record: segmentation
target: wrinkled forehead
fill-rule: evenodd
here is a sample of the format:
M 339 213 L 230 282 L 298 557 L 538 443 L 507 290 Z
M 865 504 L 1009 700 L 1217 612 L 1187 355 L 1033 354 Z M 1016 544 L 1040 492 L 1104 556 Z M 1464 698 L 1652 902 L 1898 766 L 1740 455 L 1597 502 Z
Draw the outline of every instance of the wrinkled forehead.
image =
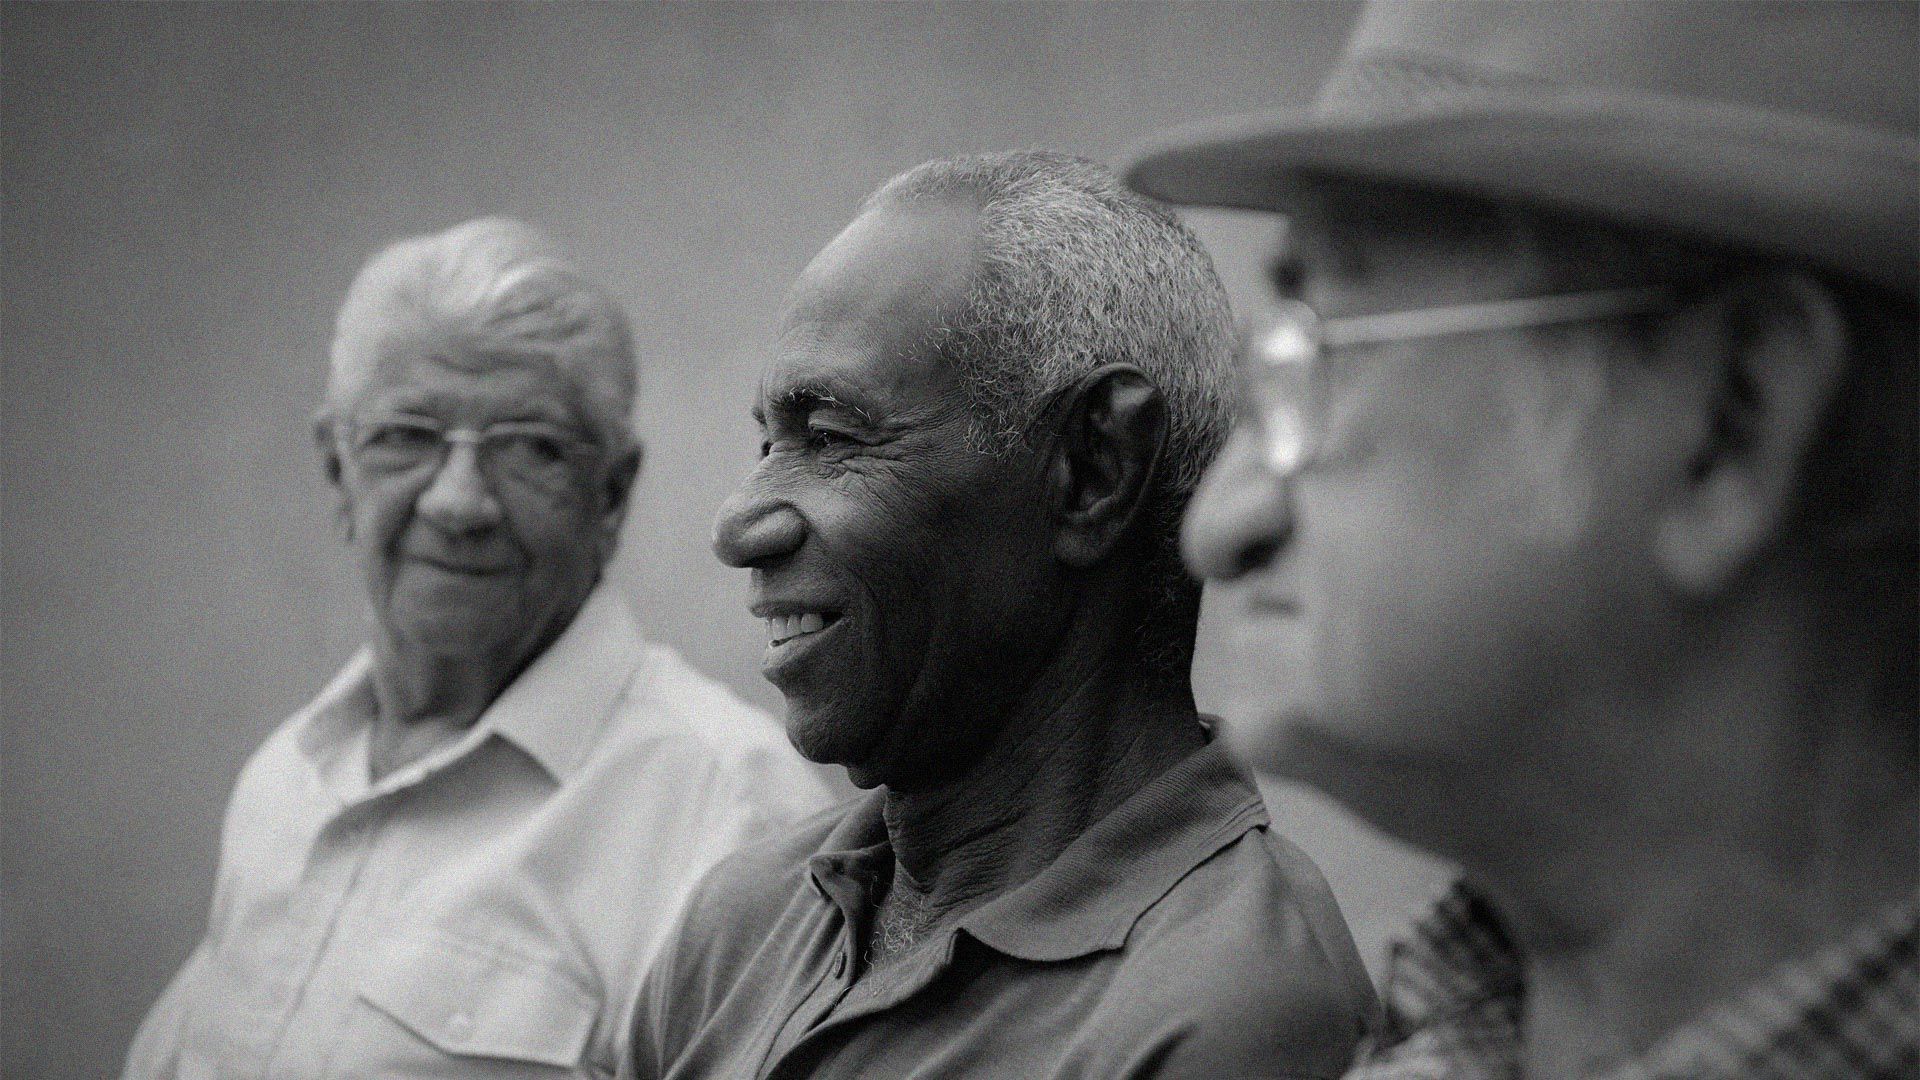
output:
M 936 317 L 957 307 L 966 297 L 978 262 L 979 208 L 960 200 L 943 199 L 908 203 L 883 202 L 862 213 L 812 259 L 790 289 L 782 323 L 784 329 L 806 324 L 885 329 L 893 324 L 917 318 Z
M 978 261 L 978 211 L 962 203 L 882 203 L 859 216 L 812 261 L 790 290 L 773 356 L 761 383 L 762 400 L 775 401 L 797 389 L 863 390 L 872 395 L 894 397 L 927 391 L 951 375 L 932 346 L 965 309 Z
M 551 350 L 532 342 L 507 338 L 477 340 L 420 322 L 399 320 L 364 338 L 358 349 L 347 357 L 348 368 L 336 389 L 340 406 L 350 410 L 367 404 L 430 411 L 509 411 L 570 422 L 584 422 L 588 416 L 585 388 L 565 370 Z

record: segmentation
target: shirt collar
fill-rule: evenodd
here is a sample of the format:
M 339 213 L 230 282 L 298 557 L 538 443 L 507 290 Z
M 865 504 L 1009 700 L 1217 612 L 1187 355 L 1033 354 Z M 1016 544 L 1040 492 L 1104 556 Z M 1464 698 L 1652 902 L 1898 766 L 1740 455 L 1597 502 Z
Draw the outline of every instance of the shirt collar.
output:
M 1784 964 L 1760 984 L 1672 1033 L 1644 1055 L 1606 1074 L 1607 1080 L 1646 1080 L 1669 1077 L 1724 1078 L 1755 1076 L 1829 1077 L 1910 1075 L 1920 1057 L 1920 1031 L 1914 1020 L 1920 1005 L 1920 964 L 1915 945 L 1920 935 L 1920 900 L 1891 905 L 1836 944 L 1810 957 Z
M 1216 742 L 1190 754 L 1090 827 L 1037 875 L 962 917 L 956 927 L 1004 955 L 1035 962 L 1060 961 L 1122 946 L 1139 918 L 1193 868 L 1252 829 L 1268 824 L 1268 814 L 1252 781 Z M 875 874 L 885 873 L 892 856 L 881 814 L 884 795 L 877 792 L 860 803 L 828 834 L 821 853 L 809 861 L 815 887 L 844 904 L 853 896 L 870 896 Z
M 595 744 L 636 667 L 644 660 L 633 619 L 614 590 L 603 583 L 593 591 L 563 633 L 499 695 L 474 723 L 474 742 L 494 734 L 520 748 L 558 783 L 572 777 Z M 362 648 L 302 713 L 299 744 L 326 775 L 346 770 L 358 777 L 350 784 L 342 776 L 343 791 L 364 786 L 366 732 L 374 714 L 371 649 Z
M 1390 1035 L 1403 1034 L 1415 1028 L 1474 1015 L 1488 1023 L 1517 1022 L 1519 1004 L 1525 990 L 1521 957 L 1491 903 L 1464 882 L 1458 882 L 1413 926 L 1409 938 L 1392 944 L 1385 986 Z M 1488 1007 L 1509 1002 L 1512 1008 Z
M 479 720 L 525 751 L 558 782 L 571 778 L 591 750 L 643 655 L 632 617 L 614 590 L 603 582 L 594 590 L 565 631 L 500 694 Z
M 1676 1030 L 1650 1050 L 1605 1072 L 1606 1080 L 1734 1078 L 1755 1075 L 1817 1078 L 1896 1074 L 1914 1060 L 1920 1039 L 1910 1020 L 1920 1000 L 1920 961 L 1916 961 L 1916 928 L 1920 926 L 1920 900 L 1896 904 L 1820 954 L 1785 964 L 1756 986 Z M 1525 987 L 1522 955 L 1502 927 L 1493 906 L 1462 882 L 1416 925 L 1410 939 L 1395 944 L 1385 995 L 1390 1014 L 1387 1042 L 1348 1075 L 1350 1080 L 1438 1075 L 1518 1075 Z

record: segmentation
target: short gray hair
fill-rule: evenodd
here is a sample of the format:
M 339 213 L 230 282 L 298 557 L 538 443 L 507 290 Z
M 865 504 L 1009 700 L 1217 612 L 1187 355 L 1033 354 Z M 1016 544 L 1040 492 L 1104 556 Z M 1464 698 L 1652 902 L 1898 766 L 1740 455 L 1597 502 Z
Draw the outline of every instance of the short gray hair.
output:
M 338 316 L 331 349 L 326 411 L 345 405 L 364 386 L 385 336 L 397 327 L 431 330 L 451 343 L 454 362 L 484 364 L 499 354 L 544 357 L 579 388 L 589 421 L 612 446 L 631 441 L 637 375 L 630 326 L 620 304 L 561 257 L 549 239 L 526 224 L 501 216 L 468 221 L 441 232 L 402 239 L 379 252 L 363 267 L 350 286 Z
M 1178 518 L 1232 424 L 1234 332 L 1226 295 L 1208 255 L 1190 229 L 1167 209 L 1125 189 L 1107 168 L 1088 159 L 1035 150 L 967 155 L 924 163 L 893 178 L 862 202 L 862 213 L 878 205 L 952 198 L 979 204 L 980 260 L 963 313 L 941 336 L 940 353 L 958 372 L 976 415 L 975 433 L 990 450 L 1017 446 L 1041 411 L 1078 378 L 1108 363 L 1132 363 L 1155 382 L 1166 402 L 1169 429 L 1162 475 L 1147 507 L 1169 552 L 1177 542 Z

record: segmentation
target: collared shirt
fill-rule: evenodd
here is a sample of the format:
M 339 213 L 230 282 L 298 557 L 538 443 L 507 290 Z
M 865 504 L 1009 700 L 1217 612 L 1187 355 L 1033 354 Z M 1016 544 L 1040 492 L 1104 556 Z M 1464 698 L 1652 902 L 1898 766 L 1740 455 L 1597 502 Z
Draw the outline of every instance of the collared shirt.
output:
M 1916 960 L 1916 929 L 1920 924 L 1920 903 L 1899 904 L 1816 956 L 1783 965 L 1761 983 L 1671 1033 L 1641 1055 L 1608 1068 L 1592 1080 L 1805 1080 L 1913 1077 L 1920 1074 L 1920 964 Z M 1388 1020 L 1381 1049 L 1364 1054 L 1347 1080 L 1513 1080 L 1521 1075 L 1525 965 L 1488 903 L 1463 885 L 1455 887 L 1395 950 L 1387 984 Z
M 968 913 L 947 929 L 885 965 L 863 973 L 860 946 L 893 863 L 879 793 L 731 857 L 704 880 L 646 983 L 636 1020 L 634 1072 L 643 1078 L 1059 1078 L 1338 1076 L 1373 1014 L 1374 993 L 1325 882 L 1307 857 L 1273 831 L 1253 783 L 1214 745 L 1177 764 L 1088 829 L 1036 876 Z
M 369 782 L 368 745 L 374 708 L 367 652 L 353 659 L 318 699 L 273 734 L 244 769 L 228 808 L 208 933 L 144 1023 L 128 1056 L 128 1078 L 550 1077 L 608 1075 L 625 1049 L 625 1016 L 659 940 L 702 871 L 745 841 L 769 835 L 827 804 L 828 792 L 791 749 L 778 725 L 692 670 L 670 650 L 643 642 L 619 599 L 603 586 L 564 632 L 459 738 L 376 782 Z

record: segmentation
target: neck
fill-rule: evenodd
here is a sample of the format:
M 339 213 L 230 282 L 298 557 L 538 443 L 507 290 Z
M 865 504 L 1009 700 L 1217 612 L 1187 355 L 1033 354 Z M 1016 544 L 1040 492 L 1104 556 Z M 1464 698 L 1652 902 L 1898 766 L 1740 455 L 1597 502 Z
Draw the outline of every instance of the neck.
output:
M 372 682 L 377 710 L 369 744 L 369 774 L 374 781 L 417 760 L 469 728 L 504 688 L 505 682 L 497 676 L 498 668 L 480 657 L 439 655 L 384 639 L 375 641 Z
M 998 740 L 968 772 L 939 787 L 911 792 L 887 791 L 884 816 L 896 862 L 893 892 L 907 891 L 921 910 L 948 914 L 965 910 L 1023 882 L 1051 863 L 1071 842 L 1136 791 L 1202 745 L 1203 739 L 1190 689 L 1184 677 L 1163 675 L 1131 653 L 1102 664 L 1055 664 L 1015 704 Z
M 1525 1060 L 1529 1076 L 1579 1075 L 1649 1048 L 1662 1036 L 1762 979 L 1777 965 L 1839 941 L 1853 925 L 1915 894 L 1920 848 L 1913 825 L 1920 808 L 1910 716 L 1904 726 L 1887 716 L 1884 680 L 1858 662 L 1866 643 L 1841 640 L 1817 619 L 1785 622 L 1774 607 L 1772 618 L 1719 614 L 1717 624 L 1697 626 L 1678 678 L 1639 696 L 1618 688 L 1610 701 L 1567 719 L 1566 730 L 1596 732 L 1577 768 L 1533 769 L 1504 786 L 1507 826 L 1455 851 L 1470 877 L 1495 898 L 1527 961 Z

